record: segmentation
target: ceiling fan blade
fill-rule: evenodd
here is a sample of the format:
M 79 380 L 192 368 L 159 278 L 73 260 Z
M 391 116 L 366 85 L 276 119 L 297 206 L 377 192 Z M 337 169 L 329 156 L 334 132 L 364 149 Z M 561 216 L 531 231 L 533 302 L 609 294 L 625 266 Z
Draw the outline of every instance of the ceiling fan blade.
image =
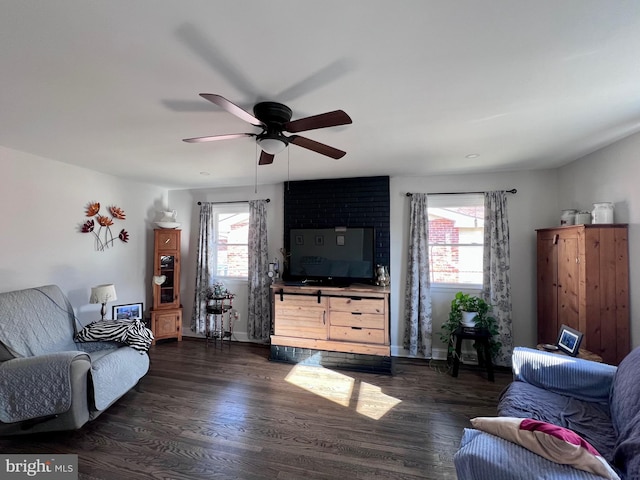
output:
M 354 68 L 354 62 L 343 58 L 335 61 L 329 64 L 317 71 L 313 73 L 282 91 L 273 97 L 283 101 L 290 101 L 298 98 L 306 94 L 325 86 L 343 76 Z
M 335 111 L 329 112 L 292 121 L 289 122 L 284 125 L 284 131 L 295 133 L 305 131 L 316 129 L 343 125 L 352 123 L 351 119 L 343 110 L 337 110 Z
M 266 128 L 265 124 L 257 118 L 238 106 L 221 96 L 216 94 L 201 93 L 200 96 L 219 106 L 228 112 L 253 125 L 259 127 Z
M 298 135 L 295 135 L 288 137 L 289 142 L 299 146 L 316 152 L 330 157 L 336 159 L 342 158 L 346 153 L 346 152 L 335 148 Z
M 259 160 L 258 164 L 261 165 L 272 164 L 274 159 L 274 155 L 268 153 L 262 150 Z
M 231 55 L 224 53 L 228 51 L 215 41 L 209 30 L 206 34 L 192 23 L 184 23 L 176 29 L 176 36 L 189 50 L 201 59 L 215 72 L 224 76 L 227 81 L 246 96 L 250 98 L 258 91 L 258 86 L 253 84 L 242 71 L 238 66 L 243 64 Z
M 254 137 L 257 135 L 250 133 L 239 133 L 235 134 L 230 134 L 211 136 L 199 137 L 183 139 L 184 142 L 191 143 L 199 143 L 213 141 L 232 139 L 246 137 Z

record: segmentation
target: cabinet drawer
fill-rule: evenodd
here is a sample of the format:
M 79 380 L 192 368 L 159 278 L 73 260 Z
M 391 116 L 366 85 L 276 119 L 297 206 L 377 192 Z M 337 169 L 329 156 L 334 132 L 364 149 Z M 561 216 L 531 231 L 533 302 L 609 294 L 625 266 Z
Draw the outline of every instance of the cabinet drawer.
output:
M 385 315 L 366 313 L 354 313 L 338 311 L 333 311 L 332 309 L 330 319 L 331 326 L 359 327 L 364 328 L 384 329 Z
M 336 326 L 331 325 L 330 329 L 329 338 L 332 340 L 367 343 L 384 344 L 384 330 L 379 329 L 363 328 L 356 327 Z
M 362 298 L 353 296 L 355 297 L 330 297 L 330 308 L 331 310 L 361 313 L 384 314 L 385 312 L 385 300 L 381 298 Z

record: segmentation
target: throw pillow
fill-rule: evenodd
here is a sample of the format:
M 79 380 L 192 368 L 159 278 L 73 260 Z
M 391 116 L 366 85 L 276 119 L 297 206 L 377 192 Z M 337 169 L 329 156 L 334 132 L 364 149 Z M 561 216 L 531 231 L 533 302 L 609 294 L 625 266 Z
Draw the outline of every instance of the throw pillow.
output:
M 509 417 L 479 417 L 471 420 L 473 427 L 517 444 L 555 463 L 563 464 L 613 480 L 621 480 L 617 474 L 596 450 L 593 446 L 577 434 L 571 430 L 538 420 Z
M 141 352 L 148 351 L 154 338 L 153 333 L 139 320 L 128 321 L 114 320 L 104 320 L 94 322 L 84 327 L 76 336 L 76 340 L 80 342 L 113 341 L 125 344 Z

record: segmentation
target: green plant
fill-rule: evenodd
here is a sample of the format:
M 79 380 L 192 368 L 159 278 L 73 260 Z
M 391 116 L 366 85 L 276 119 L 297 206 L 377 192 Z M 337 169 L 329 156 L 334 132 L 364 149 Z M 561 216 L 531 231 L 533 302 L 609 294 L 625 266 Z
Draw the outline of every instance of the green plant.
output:
M 440 338 L 442 342 L 448 345 L 448 356 L 452 356 L 454 349 L 452 338 L 453 334 L 461 324 L 463 311 L 477 313 L 475 318 L 476 328 L 482 328 L 488 330 L 491 335 L 490 343 L 490 349 L 492 357 L 496 356 L 502 346 L 501 342 L 497 339 L 499 333 L 496 319 L 489 314 L 493 307 L 480 297 L 467 294 L 461 292 L 457 292 L 452 300 L 448 320 L 442 325 L 441 329 Z M 473 347 L 477 349 L 475 342 Z

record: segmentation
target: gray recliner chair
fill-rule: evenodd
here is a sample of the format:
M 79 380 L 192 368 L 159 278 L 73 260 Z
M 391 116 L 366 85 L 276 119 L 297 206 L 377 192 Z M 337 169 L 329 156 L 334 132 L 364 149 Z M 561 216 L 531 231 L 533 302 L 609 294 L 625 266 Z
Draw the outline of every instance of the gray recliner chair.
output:
M 80 343 L 74 341 L 76 334 L 74 312 L 66 296 L 56 285 L 0 293 L 0 435 L 6 435 L 77 429 L 95 418 L 134 386 L 149 370 L 148 354 L 115 342 L 100 342 Z

